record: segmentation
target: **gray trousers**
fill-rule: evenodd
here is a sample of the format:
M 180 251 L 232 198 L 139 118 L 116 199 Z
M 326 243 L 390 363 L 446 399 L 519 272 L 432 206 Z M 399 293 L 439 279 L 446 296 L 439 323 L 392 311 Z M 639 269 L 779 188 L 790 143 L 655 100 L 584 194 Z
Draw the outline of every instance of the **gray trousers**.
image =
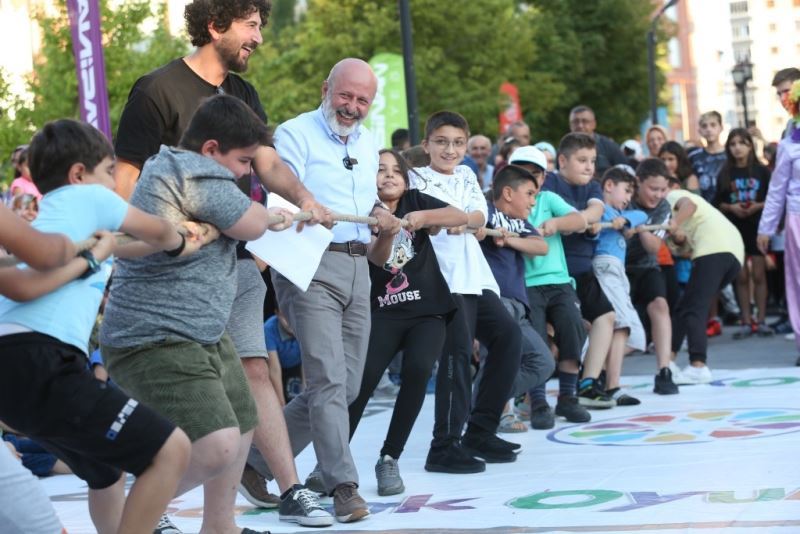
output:
M 546 343 L 536 331 L 531 323 L 524 305 L 515 299 L 501 297 L 501 302 L 514 320 L 519 325 L 522 336 L 522 351 L 520 367 L 512 386 L 511 396 L 516 397 L 525 393 L 530 390 L 546 383 L 552 375 L 555 369 L 555 361 L 552 353 Z M 483 365 L 481 365 L 473 390 L 473 404 L 477 389 L 477 385 L 482 378 Z M 486 358 L 486 351 L 481 349 L 481 359 Z
M 303 292 L 281 275 L 274 273 L 273 279 L 280 309 L 284 313 L 300 344 L 306 389 L 286 405 L 284 413 L 294 456 L 298 455 L 309 443 L 313 444 L 325 486 L 331 493 L 339 483 L 358 482 L 358 475 L 349 447 L 349 422 L 348 405 L 358 396 L 366 358 L 371 323 L 370 304 L 370 280 L 366 257 L 354 257 L 342 252 L 326 251 L 308 291 Z M 263 475 L 272 478 L 262 456 L 251 448 L 248 463 Z

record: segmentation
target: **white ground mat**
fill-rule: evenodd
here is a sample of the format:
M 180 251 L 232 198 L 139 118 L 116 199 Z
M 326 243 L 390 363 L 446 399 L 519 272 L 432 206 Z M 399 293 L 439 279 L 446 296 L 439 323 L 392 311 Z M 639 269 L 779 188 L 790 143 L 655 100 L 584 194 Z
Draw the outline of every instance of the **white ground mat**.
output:
M 372 401 L 352 443 L 361 479 L 361 494 L 370 503 L 371 517 L 355 524 L 336 524 L 330 531 L 412 533 L 490 532 L 495 533 L 560 532 L 800 532 L 800 368 L 773 368 L 762 370 L 715 371 L 715 383 L 701 386 L 682 386 L 678 396 L 660 397 L 652 393 L 652 377 L 626 377 L 623 381 L 629 393 L 642 399 L 642 405 L 594 412 L 591 424 L 570 424 L 560 418 L 552 431 L 530 431 L 520 434 L 503 434 L 504 438 L 521 443 L 524 449 L 514 464 L 488 464 L 485 474 L 451 475 L 428 473 L 423 468 L 433 421 L 433 395 L 429 395 L 399 464 L 407 492 L 398 496 L 378 497 L 373 471 L 391 414 L 392 400 Z M 69 534 L 93 532 L 86 502 L 86 486 L 74 476 L 58 476 L 42 480 Z M 310 530 L 278 521 L 277 511 L 255 509 L 239 496 L 237 512 L 239 526 L 281 533 Z M 198 489 L 171 502 L 171 519 L 187 533 L 200 531 L 203 493 Z M 314 466 L 313 450 L 309 447 L 297 460 L 301 481 Z M 270 491 L 277 493 L 276 484 L 270 483 Z

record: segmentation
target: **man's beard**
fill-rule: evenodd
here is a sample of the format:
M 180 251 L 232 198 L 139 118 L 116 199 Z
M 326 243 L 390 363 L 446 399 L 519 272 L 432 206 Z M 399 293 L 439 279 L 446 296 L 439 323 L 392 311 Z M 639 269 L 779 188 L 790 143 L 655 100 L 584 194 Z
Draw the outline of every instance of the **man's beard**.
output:
M 230 38 L 223 36 L 216 48 L 216 50 L 225 69 L 230 72 L 241 73 L 247 72 L 249 56 L 243 60 L 240 56 L 240 51 L 242 46 L 237 44 Z M 250 48 L 253 52 L 257 45 L 253 44 Z
M 337 109 L 333 108 L 330 97 L 326 95 L 323 100 L 322 107 L 323 114 L 328 125 L 334 133 L 342 137 L 348 136 L 357 130 L 362 123 L 364 119 L 357 110 L 354 114 L 349 114 L 344 106 Z M 350 118 L 355 118 L 356 122 L 349 126 L 342 125 L 337 119 L 337 111 Z M 328 95 L 331 94 L 329 90 Z

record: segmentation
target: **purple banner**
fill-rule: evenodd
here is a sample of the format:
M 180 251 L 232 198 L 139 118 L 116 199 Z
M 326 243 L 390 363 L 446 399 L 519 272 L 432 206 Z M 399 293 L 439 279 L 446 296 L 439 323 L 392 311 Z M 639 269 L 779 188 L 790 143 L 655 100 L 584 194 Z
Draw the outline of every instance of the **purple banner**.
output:
M 106 85 L 100 18 L 100 10 L 98 0 L 67 0 L 67 7 L 69 15 L 79 91 L 80 118 L 103 132 L 111 140 L 111 132 L 108 97 Z

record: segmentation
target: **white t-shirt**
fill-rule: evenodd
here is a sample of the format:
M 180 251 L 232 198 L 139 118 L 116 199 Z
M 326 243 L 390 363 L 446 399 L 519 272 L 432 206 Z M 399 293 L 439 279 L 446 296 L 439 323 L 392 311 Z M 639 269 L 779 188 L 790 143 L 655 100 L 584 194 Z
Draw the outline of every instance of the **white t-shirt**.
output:
M 485 289 L 500 295 L 499 287 L 475 237 L 471 234 L 451 235 L 443 230 L 438 235 L 430 237 L 442 273 L 452 293 L 480 295 Z M 488 218 L 488 207 L 477 181 L 477 177 L 469 167 L 461 165 L 456 167 L 452 175 L 441 174 L 428 167 L 418 167 L 410 175 L 411 187 L 436 198 L 466 212 L 481 211 Z
M 88 343 L 97 315 L 107 281 L 111 273 L 112 261 L 110 256 L 102 265 L 101 270 L 85 279 L 77 279 L 37 299 L 27 302 L 17 302 L 0 296 L 0 324 L 13 324 L 22 326 L 36 332 L 48 335 L 88 353 Z M 39 231 L 63 233 L 74 241 L 86 240 L 99 230 L 118 231 L 128 213 L 128 204 L 112 191 L 101 185 L 70 185 L 60 187 L 44 195 L 40 208 L 40 214 L 31 225 Z

